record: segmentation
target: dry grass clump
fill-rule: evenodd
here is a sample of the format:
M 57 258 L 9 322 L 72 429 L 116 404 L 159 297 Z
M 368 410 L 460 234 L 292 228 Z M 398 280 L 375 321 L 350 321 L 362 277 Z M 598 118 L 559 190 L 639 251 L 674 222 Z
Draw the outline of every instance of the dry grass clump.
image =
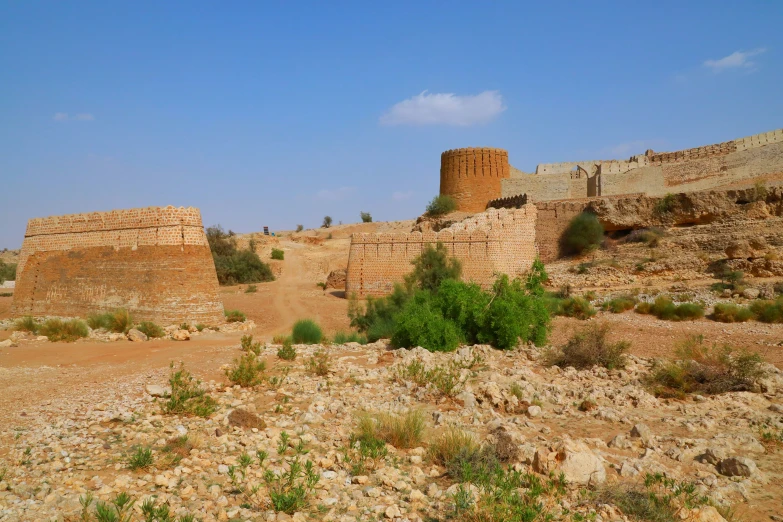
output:
M 610 343 L 607 338 L 609 331 L 609 325 L 590 324 L 578 332 L 561 348 L 550 351 L 547 355 L 547 363 L 551 366 L 558 366 L 562 368 L 571 366 L 577 369 L 586 369 L 598 365 L 609 369 L 622 368 L 625 364 L 625 353 L 630 347 L 630 343 L 626 341 L 621 341 L 614 343 Z
M 741 322 L 745 322 L 753 318 L 754 314 L 748 307 L 741 306 L 731 303 L 719 303 L 714 306 L 712 318 L 716 321 L 727 323 Z
M 307 362 L 307 367 L 310 372 L 318 376 L 324 377 L 328 375 L 331 369 L 331 359 L 325 351 L 318 349 Z
M 453 460 L 459 455 L 463 453 L 473 453 L 479 450 L 479 445 L 473 434 L 464 431 L 455 427 L 450 427 L 438 437 L 431 442 L 428 449 L 430 456 L 434 462 L 440 465 L 445 465 Z
M 753 302 L 750 306 L 750 309 L 758 321 L 769 323 L 783 323 L 783 297 L 780 297 L 775 300 L 761 300 Z
M 711 347 L 705 343 L 703 336 L 691 336 L 677 348 L 677 360 L 658 363 L 650 376 L 650 383 L 656 396 L 681 398 L 690 393 L 717 394 L 733 391 L 751 391 L 758 379 L 764 375 L 763 361 L 759 354 L 743 351 L 737 352 L 727 345 L 719 346 L 714 343 Z
M 87 323 L 91 329 L 98 329 L 102 328 L 108 331 L 118 333 L 127 333 L 133 326 L 133 319 L 131 314 L 125 309 L 118 309 L 113 312 L 100 313 L 92 313 L 87 316 Z
M 68 342 L 73 342 L 80 338 L 88 337 L 89 333 L 88 327 L 83 321 L 76 319 L 69 320 L 53 319 L 49 319 L 40 326 L 37 333 L 46 336 L 50 341 L 55 342 L 59 341 Z
M 164 336 L 165 332 L 162 327 L 153 322 L 147 321 L 142 321 L 136 328 L 150 338 L 159 338 Z
M 357 437 L 369 439 L 380 439 L 399 449 L 405 449 L 412 448 L 421 444 L 426 426 L 424 414 L 418 410 L 411 410 L 406 413 L 398 415 L 380 412 L 372 413 L 362 413 L 357 418 Z
M 201 382 L 196 379 L 185 368 L 182 362 L 176 371 L 172 361 L 169 382 L 171 391 L 166 401 L 163 405 L 163 412 L 169 414 L 179 414 L 194 415 L 206 418 L 217 410 L 217 403 L 201 386 Z
M 238 310 L 224 310 L 224 314 L 226 319 L 226 322 L 230 323 L 235 322 L 246 322 L 246 315 L 242 312 Z

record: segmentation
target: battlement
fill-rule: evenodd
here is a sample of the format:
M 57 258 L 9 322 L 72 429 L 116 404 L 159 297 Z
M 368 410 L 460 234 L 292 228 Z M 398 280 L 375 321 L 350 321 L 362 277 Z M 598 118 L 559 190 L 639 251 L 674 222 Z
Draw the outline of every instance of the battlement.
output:
M 501 180 L 509 178 L 511 174 L 507 151 L 495 148 L 463 148 L 444 151 L 441 156 L 440 194 L 452 196 L 456 200 L 458 210 L 473 212 L 480 212 L 486 208 L 486 201 L 501 196 Z
M 192 207 L 152 207 L 117 210 L 102 212 L 83 213 L 32 219 L 28 221 L 25 237 L 50 234 L 90 232 L 180 225 L 184 226 L 203 227 L 199 210 Z

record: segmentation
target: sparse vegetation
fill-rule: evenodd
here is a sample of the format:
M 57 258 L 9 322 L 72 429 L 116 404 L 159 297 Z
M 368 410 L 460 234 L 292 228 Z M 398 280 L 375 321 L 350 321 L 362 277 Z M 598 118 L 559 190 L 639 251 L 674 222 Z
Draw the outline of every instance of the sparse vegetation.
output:
M 273 248 L 271 252 L 271 259 L 276 260 L 284 260 L 284 251 L 281 249 Z
M 147 469 L 153 465 L 154 460 L 151 448 L 142 446 L 138 446 L 128 459 L 127 465 L 128 469 L 134 470 L 134 471 Z
M 125 309 L 118 309 L 113 312 L 100 313 L 92 313 L 88 315 L 87 323 L 91 329 L 98 329 L 102 328 L 110 332 L 121 333 L 127 333 L 133 326 L 133 319 L 130 313 Z
M 224 310 L 224 315 L 226 319 L 226 322 L 230 323 L 237 322 L 246 322 L 246 315 L 242 312 L 238 310 Z
M 649 228 L 637 229 L 632 231 L 625 237 L 624 241 L 627 243 L 645 243 L 648 247 L 653 248 L 659 246 L 661 239 L 666 235 L 663 229 L 656 227 L 651 227 Z
M 235 359 L 233 365 L 225 370 L 226 377 L 234 384 L 237 384 L 243 387 L 252 387 L 258 385 L 265 381 L 264 374 L 266 367 L 266 363 L 258 359 L 256 354 L 250 350 L 242 355 L 239 359 Z
M 439 465 L 444 466 L 453 461 L 460 455 L 474 454 L 479 449 L 479 445 L 474 435 L 454 427 L 447 429 L 430 443 L 428 450 L 430 456 L 435 463 Z
M 753 385 L 764 373 L 762 366 L 763 361 L 758 354 L 745 351 L 737 352 L 727 345 L 719 346 L 714 343 L 711 347 L 705 343 L 703 336 L 691 336 L 677 348 L 677 359 L 672 361 L 658 362 L 650 377 L 650 383 L 656 395 L 662 397 L 681 397 L 688 393 L 717 394 L 732 391 L 748 391 L 753 389 Z
M 278 349 L 277 354 L 278 358 L 285 360 L 291 361 L 295 360 L 297 354 L 296 350 L 293 346 L 290 337 L 283 340 L 281 348 Z
M 165 332 L 162 327 L 153 322 L 149 321 L 144 321 L 135 327 L 140 331 L 146 335 L 150 338 L 159 338 L 164 336 Z
M 758 321 L 768 323 L 783 323 L 783 295 L 775 300 L 758 300 L 751 303 L 750 310 Z
M 132 508 L 137 501 L 124 492 L 118 493 L 110 503 L 99 501 L 94 504 L 94 512 L 89 511 L 94 501 L 94 497 L 90 491 L 78 498 L 82 508 L 78 521 L 83 522 L 131 522 L 139 519 L 134 517 L 135 512 Z M 155 497 L 148 497 L 141 506 L 141 512 L 144 522 L 195 522 L 195 517 L 191 514 L 181 515 L 175 519 L 171 513 L 168 503 L 157 505 Z M 69 517 L 65 520 L 74 520 Z
M 244 352 L 250 352 L 256 355 L 260 355 L 261 349 L 261 341 L 254 341 L 253 335 L 243 335 L 240 340 L 240 349 Z
M 353 331 L 347 332 L 339 331 L 334 334 L 333 343 L 337 345 L 342 345 L 351 342 L 362 344 L 362 345 L 367 344 L 367 337 L 363 334 Z
M 170 365 L 170 372 L 169 383 L 171 390 L 163 407 L 163 412 L 169 414 L 187 414 L 202 417 L 208 417 L 217 410 L 217 403 L 201 386 L 201 382 L 194 378 L 190 372 L 186 370 L 182 362 L 176 370 L 173 361 Z
M 257 285 L 253 284 L 246 286 L 245 293 L 247 294 L 251 293 L 255 293 L 259 290 L 258 289 Z
M 554 313 L 561 316 L 571 317 L 583 320 L 589 319 L 596 314 L 596 310 L 589 301 L 582 297 L 578 296 L 575 296 L 557 301 L 557 307 Z
M 331 370 L 331 359 L 325 351 L 321 350 L 317 350 L 310 358 L 307 363 L 308 370 L 315 375 L 322 377 L 327 376 Z
M 638 300 L 635 296 L 629 295 L 622 295 L 609 300 L 602 303 L 602 309 L 614 313 L 621 313 L 634 308 L 638 302 Z
M 310 319 L 303 319 L 297 321 L 294 325 L 292 331 L 292 342 L 295 344 L 317 344 L 321 342 L 323 335 L 321 328 L 316 322 Z
M 595 214 L 584 212 L 574 217 L 570 222 L 560 239 L 561 252 L 566 255 L 577 255 L 592 251 L 596 249 L 602 244 L 604 237 L 604 229 Z
M 12 281 L 16 279 L 17 264 L 13 263 L 7 263 L 0 259 L 0 285 L 6 281 Z
M 224 285 L 230 285 L 273 281 L 274 277 L 269 265 L 261 261 L 254 249 L 252 243 L 245 249 L 240 250 L 237 245 L 236 234 L 232 231 L 225 232 L 220 225 L 206 228 L 206 235 L 212 253 L 219 284 Z
M 424 414 L 418 410 L 411 410 L 406 413 L 397 415 L 392 413 L 371 413 L 365 412 L 357 416 L 357 428 L 355 434 L 358 440 L 367 439 L 380 439 L 399 449 L 409 449 L 421 444 L 426 426 Z
M 45 336 L 52 342 L 73 342 L 81 338 L 87 337 L 89 334 L 88 326 L 82 321 L 77 319 L 65 320 L 54 318 L 47 320 L 39 326 L 35 333 Z
M 332 224 L 333 219 L 329 216 L 325 216 L 322 223 L 322 228 L 329 228 Z
M 466 375 L 463 379 L 461 370 L 465 367 L 459 365 L 455 361 L 451 361 L 445 366 L 437 365 L 428 370 L 419 358 L 413 360 L 408 364 L 397 367 L 395 378 L 400 382 L 410 381 L 420 387 L 425 388 L 430 386 L 432 390 L 443 396 L 452 397 L 456 395 L 462 390 L 467 379 Z
M 727 323 L 741 322 L 745 322 L 753 318 L 754 315 L 750 308 L 730 303 L 717 303 L 714 307 L 712 318 L 716 321 Z
M 456 210 L 456 201 L 453 197 L 446 195 L 437 195 L 429 202 L 424 213 L 430 217 L 437 217 L 445 215 Z
M 696 303 L 688 303 L 674 304 L 670 298 L 665 296 L 658 296 L 653 303 L 643 302 L 639 303 L 636 307 L 636 312 L 642 314 L 650 314 L 662 320 L 680 321 L 689 320 L 695 320 L 704 316 L 704 307 Z
M 362 211 L 361 210 L 360 215 L 362 222 L 367 223 L 373 222 L 372 221 L 372 217 L 370 213 Z
M 625 364 L 625 353 L 630 349 L 630 343 L 626 341 L 620 341 L 613 343 L 608 341 L 609 325 L 590 324 L 576 333 L 563 347 L 550 351 L 547 355 L 547 361 L 549 365 L 555 365 L 563 368 L 571 366 L 577 369 L 587 369 L 597 365 L 610 369 L 622 368 Z
M 654 210 L 655 214 L 662 216 L 671 213 L 676 208 L 677 200 L 677 196 L 674 194 L 668 193 L 657 201 Z

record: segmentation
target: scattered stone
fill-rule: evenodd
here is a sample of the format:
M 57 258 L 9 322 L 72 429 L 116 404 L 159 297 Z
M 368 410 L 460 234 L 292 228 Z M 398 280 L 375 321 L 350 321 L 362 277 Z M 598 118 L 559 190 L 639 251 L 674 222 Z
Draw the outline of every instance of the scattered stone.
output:
M 134 328 L 133 328 L 128 331 L 127 336 L 128 340 L 135 342 L 148 341 L 148 336 L 139 330 Z
M 159 385 L 149 384 L 145 386 L 146 392 L 150 395 L 154 397 L 164 397 L 168 396 L 171 392 L 170 388 Z
M 178 341 L 185 341 L 190 339 L 190 334 L 188 330 L 182 329 L 178 329 L 171 333 L 171 339 Z
M 642 423 L 634 425 L 630 432 L 630 436 L 633 438 L 640 438 L 645 445 L 649 444 L 653 438 L 653 434 L 648 426 Z
M 723 475 L 732 477 L 733 476 L 751 477 L 757 473 L 758 469 L 754 461 L 745 457 L 731 457 L 720 461 L 717 466 L 718 472 Z

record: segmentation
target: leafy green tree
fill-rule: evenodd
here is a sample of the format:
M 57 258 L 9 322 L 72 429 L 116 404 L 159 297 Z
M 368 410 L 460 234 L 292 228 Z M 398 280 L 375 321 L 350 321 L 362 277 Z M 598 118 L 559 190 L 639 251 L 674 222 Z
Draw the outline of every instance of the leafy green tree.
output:
M 595 214 L 587 212 L 583 212 L 572 219 L 561 237 L 561 249 L 563 254 L 579 254 L 592 251 L 598 248 L 603 241 L 604 229 Z
M 461 272 L 461 263 L 455 258 L 449 258 L 447 250 L 444 244 L 439 242 L 434 246 L 428 245 L 420 255 L 412 261 L 415 269 L 405 278 L 406 284 L 410 287 L 417 287 L 424 290 L 437 291 L 443 281 L 447 279 L 459 279 Z

